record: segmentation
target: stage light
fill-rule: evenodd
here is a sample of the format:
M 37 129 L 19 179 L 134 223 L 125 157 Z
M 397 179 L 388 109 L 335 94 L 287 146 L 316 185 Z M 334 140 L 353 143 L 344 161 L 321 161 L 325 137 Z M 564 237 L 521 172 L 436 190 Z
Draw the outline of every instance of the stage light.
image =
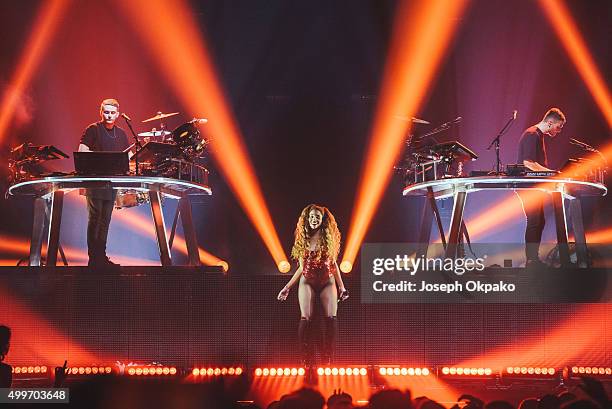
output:
M 568 367 L 564 369 L 564 373 L 566 378 L 568 377 L 572 379 L 578 379 L 585 376 L 590 376 L 597 379 L 612 379 L 612 368 L 601 365 L 591 365 L 589 366 L 574 366 Z
M 524 366 L 520 367 L 514 366 L 508 366 L 502 370 L 501 374 L 502 378 L 513 379 L 518 379 L 516 380 L 524 379 L 557 380 L 557 370 L 554 368 L 539 366 L 534 367 L 532 366 Z
M 270 375 L 270 369 L 268 368 L 264 368 L 263 371 L 263 376 L 267 376 Z
M 32 25 L 33 28 L 27 41 L 24 47 L 22 47 L 23 51 L 15 70 L 11 78 L 7 89 L 2 99 L 0 114 L 0 144 L 3 140 L 17 107 L 24 92 L 27 88 L 55 33 L 58 25 L 69 3 L 69 0 L 47 0 L 41 3 L 41 7 L 38 13 L 35 21 Z
M 320 367 L 317 369 L 317 373 L 319 376 L 323 376 L 324 374 L 324 369 Z
M 385 189 L 392 175 L 393 167 L 404 145 L 405 135 L 409 132 L 411 123 L 397 119 L 395 115 L 416 116 L 433 78 L 458 25 L 466 5 L 466 0 L 422 0 L 413 2 L 398 2 L 389 54 L 385 66 L 385 70 L 378 104 L 362 169 L 342 262 L 345 267 L 342 271 L 350 271 L 355 260 L 361 244 Z
M 117 9 L 123 10 L 135 29 L 151 52 L 170 85 L 187 110 L 196 115 L 204 113 L 210 120 L 206 126 L 211 139 L 211 154 L 215 158 L 217 166 L 262 239 L 277 265 L 282 261 L 287 260 L 274 226 L 256 175 L 238 126 L 227 100 L 206 43 L 187 1 L 183 0 L 134 0 L 128 1 L 116 0 Z M 173 58 L 169 60 L 166 56 L 168 50 L 172 50 Z M 149 21 L 156 21 L 156 25 L 151 25 Z M 157 28 L 164 27 L 163 31 Z
M 255 372 L 255 376 L 262 376 L 263 374 L 263 370 L 260 368 L 256 368 Z
M 574 21 L 569 11 L 562 0 L 538 0 L 547 18 L 552 25 L 556 33 L 569 56 L 593 97 L 595 101 L 605 118 L 609 127 L 612 127 L 612 98 L 605 81 L 598 69 L 579 30 Z
M 450 367 L 444 366 L 440 371 L 439 375 L 443 377 L 473 378 L 487 378 L 493 376 L 493 372 L 491 368 L 487 367 Z M 430 372 L 428 368 L 427 374 L 428 376 Z M 421 372 L 423 375 L 423 370 Z
M 288 261 L 284 260 L 279 263 L 278 264 L 278 270 L 282 273 L 286 273 L 290 271 L 291 267 L 290 263 Z
M 351 262 L 346 260 L 344 261 L 342 261 L 340 265 L 340 270 L 344 273 L 350 273 L 352 270 L 353 266 Z
M 15 375 L 48 375 L 47 366 L 42 365 L 28 366 L 22 366 L 16 365 L 11 368 L 11 372 Z

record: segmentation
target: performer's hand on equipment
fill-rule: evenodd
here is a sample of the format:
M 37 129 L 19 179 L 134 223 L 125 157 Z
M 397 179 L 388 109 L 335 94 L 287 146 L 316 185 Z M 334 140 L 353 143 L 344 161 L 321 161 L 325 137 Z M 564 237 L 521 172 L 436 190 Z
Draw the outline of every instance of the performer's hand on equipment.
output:
M 342 288 L 340 291 L 339 297 L 339 301 L 344 301 L 349 298 L 349 292 L 346 288 Z
M 284 287 L 279 293 L 277 297 L 278 301 L 282 301 L 286 300 L 289 294 L 290 289 L 288 287 Z

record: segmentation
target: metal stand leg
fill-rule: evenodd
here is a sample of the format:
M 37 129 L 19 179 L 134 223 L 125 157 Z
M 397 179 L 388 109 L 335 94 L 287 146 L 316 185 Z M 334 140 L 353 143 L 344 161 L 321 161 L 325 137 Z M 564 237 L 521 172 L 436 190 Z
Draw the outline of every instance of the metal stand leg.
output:
M 157 241 L 160 254 L 160 259 L 162 266 L 168 266 L 172 265 L 169 246 L 166 234 L 163 213 L 161 209 L 161 199 L 160 192 L 156 191 L 150 191 L 149 193 L 152 215 L 155 226 Z
M 572 223 L 574 234 L 577 259 L 577 263 L 579 267 L 585 268 L 589 267 L 588 252 L 584 228 L 583 216 L 580 199 L 576 198 L 569 201 Z
M 557 239 L 561 266 L 566 267 L 570 265 L 569 247 L 568 243 L 565 210 L 563 204 L 563 196 L 561 192 L 552 192 L 552 200 L 553 204 L 556 228 Z
M 181 219 L 187 247 L 189 260 L 189 265 L 196 266 L 202 265 L 201 264 L 194 226 L 191 208 L 191 204 L 188 197 L 179 198 L 179 206 L 181 215 Z
M 428 186 L 427 191 L 426 203 L 424 205 L 421 221 L 421 223 L 417 253 L 417 257 L 426 256 L 431 238 L 431 227 L 433 219 L 435 218 L 442 243 L 445 250 L 446 248 L 446 239 L 440 214 L 434 195 L 432 188 Z
M 59 190 L 52 193 L 48 241 L 47 259 L 46 266 L 56 266 L 59 243 L 60 232 L 64 192 Z
M 41 266 L 41 252 L 43 240 L 49 235 L 48 227 L 49 227 L 47 215 L 48 211 L 47 207 L 50 206 L 50 200 L 41 197 L 34 199 L 34 209 L 33 220 L 32 235 L 30 245 L 29 266 Z
M 465 191 L 459 191 L 455 195 L 452 217 L 450 227 L 448 242 L 445 255 L 448 258 L 455 258 L 457 253 L 458 244 L 462 230 L 463 215 L 464 211 L 467 194 Z

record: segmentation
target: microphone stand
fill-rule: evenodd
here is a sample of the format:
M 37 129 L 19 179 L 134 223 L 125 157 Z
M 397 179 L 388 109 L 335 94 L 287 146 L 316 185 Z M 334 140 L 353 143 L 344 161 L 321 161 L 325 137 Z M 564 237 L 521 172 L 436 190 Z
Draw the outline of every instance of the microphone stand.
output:
M 125 117 L 123 117 L 129 128 L 133 136 L 137 150 L 134 156 L 136 156 L 135 160 L 136 172 L 136 176 L 140 175 L 139 174 L 139 163 L 138 154 L 142 149 L 143 147 L 138 138 L 132 126 L 130 121 Z
M 490 150 L 493 145 L 495 145 L 496 157 L 496 175 L 501 175 L 501 171 L 500 169 L 501 165 L 500 156 L 500 139 L 507 131 L 515 119 L 515 116 L 513 115 L 504 126 L 486 149 Z

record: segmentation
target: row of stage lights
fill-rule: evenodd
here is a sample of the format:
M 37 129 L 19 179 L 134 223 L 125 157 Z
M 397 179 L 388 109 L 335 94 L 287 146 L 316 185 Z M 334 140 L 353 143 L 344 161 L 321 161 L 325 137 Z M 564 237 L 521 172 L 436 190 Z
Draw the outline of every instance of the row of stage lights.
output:
M 603 378 L 612 378 L 612 368 L 601 366 L 576 366 L 566 367 L 561 370 L 550 367 L 509 366 L 498 372 L 486 367 L 459 367 L 447 366 L 435 368 L 419 367 L 387 366 L 376 366 L 369 369 L 365 366 L 356 366 L 338 367 L 316 367 L 317 376 L 366 376 L 371 373 L 375 373 L 381 376 L 390 376 L 419 377 L 436 376 L 444 378 L 492 378 L 496 376 L 515 378 L 529 378 L 552 379 L 561 375 L 570 378 L 577 378 L 585 375 Z M 176 376 L 189 374 L 201 380 L 207 377 L 240 376 L 244 374 L 245 370 L 243 366 L 217 367 L 212 366 L 195 368 L 184 371 L 174 366 L 148 365 L 141 365 L 127 366 L 119 370 L 111 366 L 76 366 L 66 368 L 66 374 L 70 376 L 83 376 L 108 375 L 115 374 L 136 377 Z M 256 367 L 253 372 L 254 377 L 286 377 L 305 376 L 306 370 L 302 367 Z M 16 376 L 50 376 L 51 372 L 47 366 L 41 365 L 34 366 L 13 366 L 12 373 Z
M 206 368 L 195 368 L 191 370 L 192 375 L 197 377 L 200 376 L 204 377 L 204 376 L 208 377 L 223 376 L 238 376 L 242 375 L 244 371 L 242 367 L 210 367 Z

